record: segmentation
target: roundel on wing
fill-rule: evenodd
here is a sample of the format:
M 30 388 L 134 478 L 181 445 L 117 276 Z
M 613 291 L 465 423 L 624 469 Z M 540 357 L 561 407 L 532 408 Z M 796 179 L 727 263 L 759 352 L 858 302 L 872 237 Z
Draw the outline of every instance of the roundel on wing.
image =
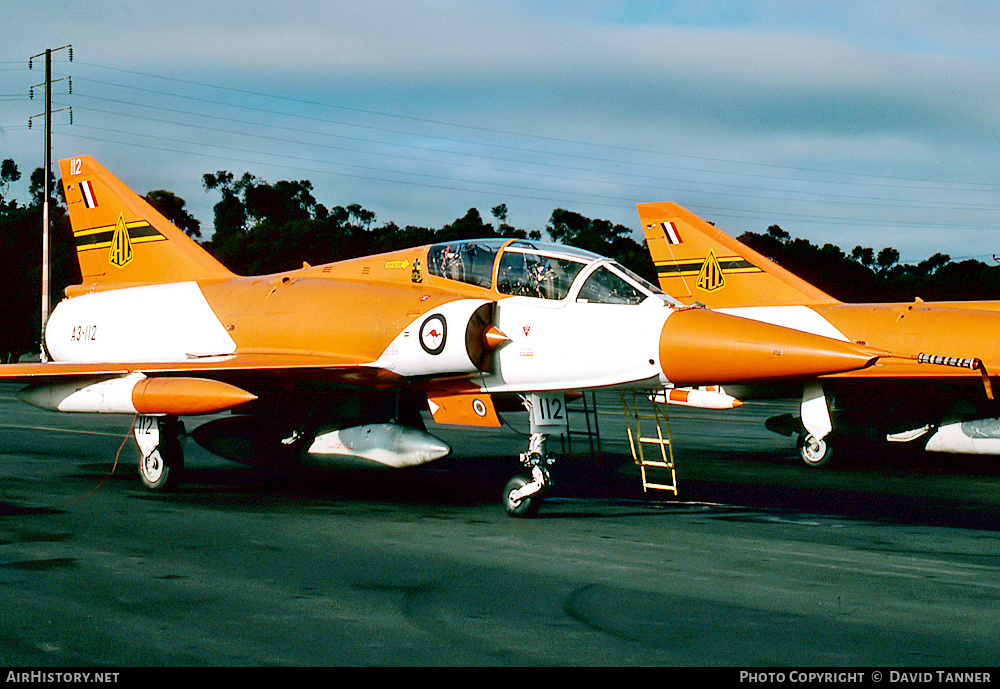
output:
M 447 336 L 447 326 L 444 316 L 440 314 L 434 314 L 425 319 L 420 327 L 419 336 L 420 343 L 423 349 L 430 354 L 435 355 L 440 354 L 444 349 Z

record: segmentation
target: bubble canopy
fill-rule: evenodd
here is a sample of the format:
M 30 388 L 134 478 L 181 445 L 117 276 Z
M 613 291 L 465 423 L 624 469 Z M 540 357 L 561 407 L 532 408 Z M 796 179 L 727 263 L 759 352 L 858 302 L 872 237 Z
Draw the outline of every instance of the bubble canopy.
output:
M 607 257 L 578 248 L 554 243 L 522 240 L 485 239 L 442 243 L 431 246 L 428 252 L 428 272 L 433 275 L 496 291 L 502 294 L 553 300 L 574 299 L 579 302 L 613 304 L 638 304 L 651 297 L 676 303 L 655 286 Z

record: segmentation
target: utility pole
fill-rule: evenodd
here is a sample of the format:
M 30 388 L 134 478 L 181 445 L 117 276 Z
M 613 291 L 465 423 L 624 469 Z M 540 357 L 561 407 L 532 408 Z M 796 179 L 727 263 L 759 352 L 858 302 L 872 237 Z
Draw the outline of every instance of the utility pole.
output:
M 73 58 L 72 45 L 68 45 L 55 49 L 47 49 L 42 53 L 29 58 L 29 69 L 33 69 L 33 60 L 44 55 L 45 59 L 45 104 L 44 119 L 45 123 L 44 144 L 44 186 L 43 209 L 42 246 L 42 293 L 40 349 L 40 361 L 44 364 L 48 359 L 44 338 L 45 326 L 49 316 L 50 306 L 50 279 L 51 275 L 50 262 L 50 229 L 49 210 L 51 194 L 51 128 L 52 118 L 51 87 L 52 83 L 51 72 L 51 56 L 54 51 L 68 49 L 70 62 Z M 70 110 L 70 121 L 72 124 L 72 114 Z M 70 93 L 73 87 L 70 80 Z M 29 127 L 33 118 L 29 118 Z M 64 107 L 58 111 L 69 109 Z M 31 97 L 34 95 L 32 86 Z

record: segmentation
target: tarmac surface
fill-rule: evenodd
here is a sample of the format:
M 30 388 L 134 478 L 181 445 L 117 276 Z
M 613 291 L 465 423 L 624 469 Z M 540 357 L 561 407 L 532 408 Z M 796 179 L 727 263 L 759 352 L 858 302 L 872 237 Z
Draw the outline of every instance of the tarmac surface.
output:
M 16 399 L 10 386 L 0 388 L 0 665 L 80 667 L 213 666 L 508 666 L 979 667 L 996 665 L 1000 638 L 1000 464 L 997 458 L 874 453 L 848 456 L 839 468 L 813 470 L 799 463 L 792 440 L 763 430 L 764 418 L 788 410 L 779 403 L 749 403 L 733 412 L 670 409 L 680 494 L 644 492 L 627 448 L 623 416 L 614 396 L 600 397 L 601 453 L 592 458 L 561 458 L 555 466 L 556 488 L 536 519 L 510 519 L 499 505 L 500 490 L 515 468 L 512 458 L 526 447 L 524 414 L 510 414 L 504 430 L 429 428 L 454 446 L 453 456 L 414 470 L 281 472 L 239 465 L 202 453 L 188 441 L 185 481 L 175 494 L 145 492 L 136 475 L 137 451 L 129 433 L 132 418 L 40 412 Z

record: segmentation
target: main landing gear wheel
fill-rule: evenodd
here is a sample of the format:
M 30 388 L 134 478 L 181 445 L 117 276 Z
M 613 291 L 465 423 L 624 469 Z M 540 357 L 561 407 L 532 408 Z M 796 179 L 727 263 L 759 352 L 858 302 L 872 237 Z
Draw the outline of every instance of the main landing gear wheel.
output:
M 176 488 L 183 472 L 183 452 L 180 442 L 181 423 L 174 417 L 153 417 L 143 416 L 137 420 L 135 431 L 136 438 L 140 451 L 138 469 L 141 481 L 148 489 L 158 492 L 170 491 Z
M 800 457 L 805 464 L 812 467 L 820 467 L 829 465 L 833 458 L 834 453 L 832 444 L 828 436 L 823 438 L 818 438 L 808 433 L 800 435 L 797 444 Z

